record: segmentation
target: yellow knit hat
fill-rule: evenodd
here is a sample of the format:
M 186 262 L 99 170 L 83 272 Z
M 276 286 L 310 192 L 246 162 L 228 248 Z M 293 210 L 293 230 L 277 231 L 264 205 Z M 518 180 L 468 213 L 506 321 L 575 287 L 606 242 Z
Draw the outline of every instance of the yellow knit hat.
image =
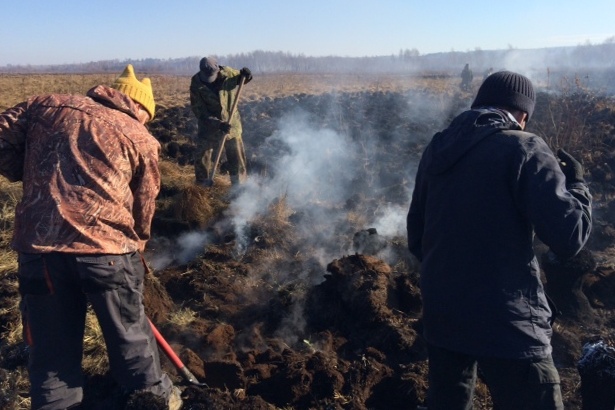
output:
M 151 82 L 149 78 L 145 78 L 141 81 L 138 80 L 135 75 L 133 66 L 128 64 L 121 75 L 115 80 L 111 87 L 129 96 L 133 100 L 143 105 L 150 115 L 150 120 L 154 118 L 155 104 Z

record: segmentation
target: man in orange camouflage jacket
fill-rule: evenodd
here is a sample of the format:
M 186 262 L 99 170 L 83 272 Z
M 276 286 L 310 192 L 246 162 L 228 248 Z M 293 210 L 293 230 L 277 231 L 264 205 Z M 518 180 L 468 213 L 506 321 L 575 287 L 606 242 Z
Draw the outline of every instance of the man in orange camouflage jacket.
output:
M 23 197 L 16 209 L 12 248 L 18 252 L 19 264 L 18 278 L 25 340 L 29 346 L 29 372 L 32 409 L 55 409 L 78 408 L 83 398 L 81 365 L 86 305 L 90 303 L 99 321 L 107 346 L 111 373 L 124 393 L 140 390 L 149 391 L 164 398 L 178 409 L 182 402 L 169 378 L 161 369 L 156 342 L 143 307 L 143 286 L 145 266 L 140 253 L 148 240 L 160 182 L 158 167 L 159 144 L 143 125 L 154 117 L 155 104 L 150 79 L 136 79 L 132 65 L 128 66 L 110 87 L 99 85 L 89 90 L 86 96 L 56 94 L 32 97 L 0 114 L 0 173 L 11 181 L 23 181 Z

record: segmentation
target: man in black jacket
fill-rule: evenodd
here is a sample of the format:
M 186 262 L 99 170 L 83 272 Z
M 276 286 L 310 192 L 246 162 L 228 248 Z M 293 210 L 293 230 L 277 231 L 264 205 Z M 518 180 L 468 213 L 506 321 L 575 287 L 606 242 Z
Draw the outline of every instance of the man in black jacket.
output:
M 490 75 L 481 85 L 471 109 L 457 116 L 447 129 L 435 135 L 421 157 L 407 223 L 409 249 L 421 262 L 421 288 L 423 300 L 424 335 L 429 348 L 429 410 L 471 409 L 478 365 L 490 392 L 496 409 L 563 409 L 559 376 L 552 359 L 550 319 L 552 315 L 540 278 L 539 267 L 533 249 L 534 234 L 561 258 L 573 257 L 585 244 L 591 230 L 591 196 L 585 183 L 581 164 L 565 151 L 558 151 L 559 161 L 541 137 L 523 131 L 534 110 L 535 94 L 531 81 L 518 73 L 503 71 Z

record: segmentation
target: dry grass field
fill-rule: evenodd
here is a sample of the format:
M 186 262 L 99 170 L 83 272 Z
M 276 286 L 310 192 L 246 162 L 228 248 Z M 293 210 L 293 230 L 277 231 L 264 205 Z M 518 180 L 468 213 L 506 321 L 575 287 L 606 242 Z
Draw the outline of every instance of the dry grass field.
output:
M 197 378 L 209 385 L 205 388 L 189 385 L 166 358 L 163 367 L 182 389 L 188 409 L 412 409 L 424 402 L 426 387 L 426 358 L 420 334 L 420 301 L 417 266 L 406 250 L 403 221 L 408 206 L 417 159 L 429 138 L 459 112 L 469 107 L 473 94 L 460 91 L 458 78 L 399 75 L 268 75 L 257 76 L 245 89 L 240 104 L 250 176 L 239 191 L 232 190 L 223 168 L 211 189 L 195 187 L 190 162 L 196 123 L 189 106 L 189 76 L 151 76 L 159 110 L 149 129 L 162 144 L 162 186 L 146 257 L 153 270 L 146 283 L 146 311 Z M 587 340 L 613 340 L 615 298 L 609 290 L 615 288 L 615 176 L 615 103 L 612 96 L 603 96 L 564 82 L 560 90 L 541 90 L 531 130 L 544 136 L 553 149 L 563 147 L 583 159 L 595 201 L 595 229 L 582 263 L 564 269 L 584 269 L 581 281 L 566 289 L 554 288 L 567 311 L 555 327 L 554 346 L 567 409 L 581 409 L 581 379 L 576 366 Z M 27 351 L 21 339 L 16 280 L 16 255 L 9 249 L 14 212 L 22 187 L 0 177 L 0 409 L 28 409 Z M 94 85 L 113 82 L 115 75 L 0 75 L 0 111 L 37 93 L 84 93 Z M 86 405 L 93 409 L 114 391 L 96 318 L 88 314 L 84 358 Z M 477 409 L 490 409 L 489 391 L 479 383 L 475 404 Z M 559 267 L 545 266 L 551 276 Z M 140 408 L 134 400 L 124 408 Z
M 380 76 L 365 74 L 348 74 L 343 76 L 330 74 L 286 74 L 280 75 L 269 74 L 257 76 L 250 86 L 245 88 L 242 101 L 246 102 L 258 100 L 262 98 L 281 98 L 294 95 L 368 91 L 381 92 L 400 92 L 412 89 L 438 89 L 451 91 L 457 87 L 457 80 L 448 78 L 417 78 L 407 75 L 395 74 Z M 73 74 L 69 75 L 55 74 L 36 74 L 26 75 L 0 74 L 0 111 L 37 94 L 56 93 L 84 93 L 90 88 L 99 84 L 110 84 L 117 75 L 111 74 Z M 159 105 L 166 106 L 182 105 L 189 101 L 190 76 L 178 76 L 152 75 L 151 79 L 153 84 L 156 101 Z M 149 75 L 137 72 L 137 77 L 141 78 Z

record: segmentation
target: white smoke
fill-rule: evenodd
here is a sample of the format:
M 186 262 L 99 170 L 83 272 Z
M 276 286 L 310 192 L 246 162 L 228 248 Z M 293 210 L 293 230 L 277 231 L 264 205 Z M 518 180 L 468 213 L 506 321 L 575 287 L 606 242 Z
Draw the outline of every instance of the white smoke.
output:
M 379 235 L 389 237 L 404 236 L 406 233 L 406 215 L 408 211 L 408 206 L 403 206 L 399 204 L 394 204 L 388 203 L 376 212 L 376 218 L 372 224 L 372 225 L 377 231 Z
M 161 237 L 154 238 L 150 241 L 149 248 L 146 254 L 146 258 L 151 266 L 155 270 L 161 270 L 175 264 L 184 264 L 196 258 L 203 250 L 206 245 L 211 239 L 208 233 L 193 231 L 182 234 L 173 241 L 167 238 Z
M 408 142 L 425 143 L 445 119 L 450 106 L 448 102 L 420 95 L 397 96 L 392 100 L 386 100 L 387 108 L 382 110 L 377 101 L 358 98 L 352 105 L 353 110 L 343 110 L 334 97 L 327 102 L 332 105 L 324 110 L 332 118 L 317 118 L 304 110 L 294 110 L 279 117 L 275 132 L 259 145 L 258 152 L 266 162 L 266 172 L 251 174 L 241 186 L 233 188 L 233 199 L 213 232 L 234 230 L 235 245 L 234 256 L 241 259 L 256 239 L 254 226 L 260 217 L 269 215 L 274 204 L 283 199 L 292 217 L 293 231 L 301 241 L 301 257 L 285 262 L 275 258 L 261 258 L 250 269 L 251 280 L 266 280 L 275 289 L 294 289 L 287 316 L 282 319 L 276 334 L 291 343 L 296 342 L 304 329 L 303 306 L 304 290 L 324 280 L 327 265 L 333 260 L 361 250 L 354 241 L 357 231 L 377 229 L 377 237 L 362 236 L 373 242 L 371 247 L 388 263 L 396 257 L 395 250 L 386 248 L 386 240 L 405 236 L 406 218 L 417 164 L 410 159 L 402 164 L 405 153 L 391 150 L 409 146 Z M 161 253 L 151 257 L 159 269 L 172 263 L 186 263 L 203 251 L 210 239 L 205 233 L 193 232 L 181 236 L 167 247 L 175 252 L 170 257 Z M 361 103 L 371 104 L 366 108 L 378 109 L 380 117 L 367 119 L 361 114 L 370 110 L 359 107 Z M 388 119 L 386 136 L 380 128 Z M 358 124 L 355 128 L 343 126 Z
M 275 161 L 275 174 L 271 184 L 278 191 L 285 190 L 290 207 L 304 207 L 308 201 L 326 201 L 335 203 L 344 199 L 347 194 L 347 186 L 352 175 L 353 163 L 356 158 L 355 145 L 345 136 L 328 129 L 317 129 L 310 127 L 308 115 L 301 111 L 297 111 L 282 118 L 279 123 L 279 131 L 270 138 L 284 143 L 288 149 L 287 153 Z
M 326 221 L 326 226 L 333 227 L 345 216 L 336 207 L 348 197 L 348 187 L 354 174 L 353 169 L 356 165 L 355 145 L 345 136 L 328 129 L 316 129 L 310 126 L 309 117 L 305 112 L 296 111 L 280 118 L 278 131 L 267 140 L 265 145 L 281 147 L 282 154 L 272 159 L 270 176 L 251 176 L 241 189 L 241 193 L 230 206 L 228 215 L 232 220 L 237 239 L 238 253 L 244 252 L 248 245 L 246 235 L 247 227 L 256 216 L 266 213 L 270 204 L 277 199 L 284 197 L 289 207 L 295 212 L 309 213 L 311 220 Z M 318 232 L 310 232 L 314 226 L 309 224 L 296 227 L 308 237 L 317 238 L 333 234 L 323 230 L 321 225 Z
M 206 244 L 210 239 L 208 234 L 203 232 L 188 232 L 179 236 L 177 240 L 179 251 L 176 257 L 177 264 L 184 264 L 196 258 L 203 250 Z
M 259 217 L 267 215 L 272 204 L 283 198 L 288 208 L 298 216 L 292 221 L 298 237 L 306 238 L 305 248 L 310 249 L 311 261 L 317 260 L 323 270 L 332 260 L 353 252 L 353 230 L 375 228 L 383 239 L 405 236 L 406 216 L 411 194 L 416 164 L 411 161 L 383 174 L 378 172 L 390 161 L 392 154 L 383 143 L 391 147 L 406 146 L 409 140 L 426 142 L 434 131 L 440 128 L 451 106 L 451 102 L 429 93 L 409 93 L 391 100 L 383 99 L 388 104 L 395 104 L 382 113 L 392 115 L 397 112 L 403 115 L 391 118 L 392 125 L 383 142 L 380 126 L 381 118 L 366 118 L 359 113 L 366 111 L 359 105 L 365 103 L 374 105 L 374 101 L 355 96 L 353 102 L 354 111 L 344 111 L 335 95 L 327 101 L 328 118 L 313 118 L 314 114 L 298 109 L 285 113 L 278 119 L 276 131 L 257 148 L 267 162 L 267 174 L 250 174 L 244 184 L 237 188 L 231 204 L 213 231 L 227 231 L 229 226 L 234 230 L 235 246 L 234 256 L 240 258 L 245 254 L 255 236 L 250 227 Z M 187 232 L 152 254 L 149 259 L 156 269 L 163 269 L 173 264 L 184 264 L 197 257 L 211 241 L 210 237 L 204 232 Z M 345 204 L 354 197 L 378 204 L 376 209 L 346 209 Z M 332 129 L 332 125 L 345 130 L 344 125 L 360 123 L 354 135 Z M 312 284 L 323 278 L 320 274 L 318 278 L 303 278 Z M 358 222 L 351 212 L 361 214 Z M 388 197 L 395 191 L 395 203 Z M 408 130 L 416 127 L 421 131 L 412 133 Z M 388 181 L 391 174 L 396 177 Z M 357 223 L 365 226 L 352 226 Z

